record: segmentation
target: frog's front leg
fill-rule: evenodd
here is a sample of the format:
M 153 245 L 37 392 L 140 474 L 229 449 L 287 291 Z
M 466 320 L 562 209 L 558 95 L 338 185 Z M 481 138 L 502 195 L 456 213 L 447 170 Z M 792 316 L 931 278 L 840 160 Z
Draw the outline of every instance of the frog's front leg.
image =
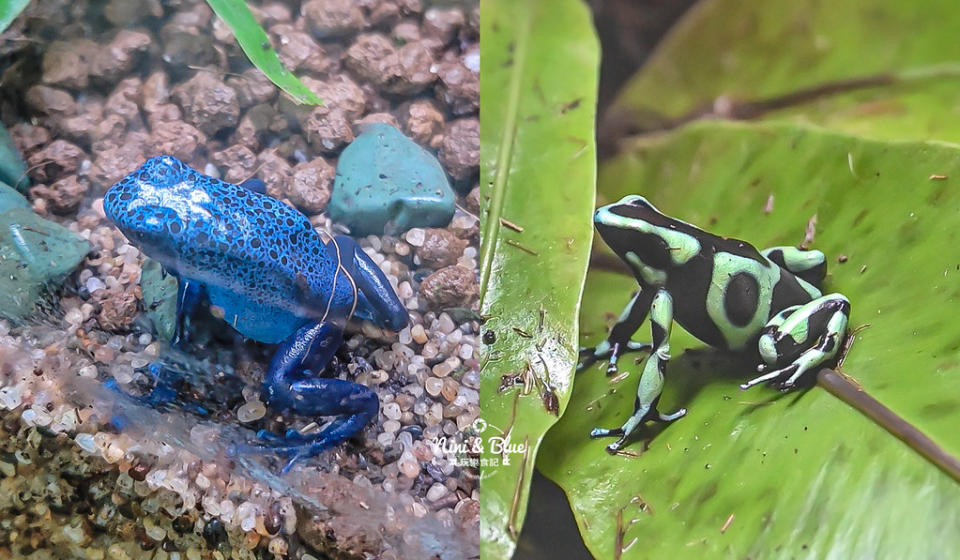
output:
M 379 412 L 379 400 L 375 392 L 365 386 L 345 380 L 318 377 L 314 375 L 324 369 L 342 342 L 343 332 L 341 327 L 329 322 L 307 324 L 280 346 L 271 361 L 264 383 L 264 398 L 271 407 L 280 411 L 292 411 L 305 416 L 340 416 L 317 434 L 297 434 L 289 432 L 283 436 L 261 431 L 258 435 L 264 444 L 238 447 L 235 451 L 276 452 L 287 454 L 290 458 L 282 470 L 284 474 L 300 459 L 314 456 L 342 442 L 364 427 Z
M 782 380 L 778 386 L 782 391 L 792 388 L 804 373 L 832 361 L 841 346 L 850 313 L 850 303 L 842 294 L 830 294 L 816 299 L 804 305 L 784 310 L 772 319 L 763 330 L 758 343 L 761 357 L 765 363 L 757 368 L 764 374 L 740 385 L 740 389 L 747 389 L 757 384 Z
M 581 371 L 596 362 L 603 359 L 608 360 L 607 375 L 616 375 L 618 359 L 625 353 L 639 351 L 650 351 L 654 345 L 647 343 L 634 342 L 630 339 L 645 319 L 651 307 L 655 292 L 651 290 L 640 289 L 623 310 L 618 320 L 611 329 L 606 339 L 595 347 L 585 347 L 580 349 L 580 361 L 577 370 Z
M 669 340 L 673 318 L 673 300 L 667 289 L 660 289 L 653 298 L 649 308 L 650 309 L 653 351 L 647 360 L 640 378 L 634 412 L 621 428 L 615 429 L 596 428 L 589 435 L 593 438 L 606 437 L 610 436 L 619 437 L 617 441 L 607 446 L 608 453 L 616 453 L 627 439 L 644 421 L 651 420 L 669 422 L 686 415 L 686 410 L 682 409 L 670 414 L 658 413 L 657 406 L 663 386 L 665 369 L 669 358 Z
M 409 314 L 379 266 L 357 245 L 355 240 L 348 236 L 338 235 L 325 244 L 326 248 L 338 256 L 342 265 L 350 271 L 357 290 L 357 305 L 355 313 L 356 318 L 368 320 L 389 330 L 400 331 L 409 323 Z
M 195 315 L 198 308 L 204 297 L 204 290 L 201 284 L 187 279 L 178 277 L 178 283 L 177 304 L 174 333 L 170 344 L 175 347 L 180 347 L 187 343 L 189 338 L 188 326 L 189 322 Z

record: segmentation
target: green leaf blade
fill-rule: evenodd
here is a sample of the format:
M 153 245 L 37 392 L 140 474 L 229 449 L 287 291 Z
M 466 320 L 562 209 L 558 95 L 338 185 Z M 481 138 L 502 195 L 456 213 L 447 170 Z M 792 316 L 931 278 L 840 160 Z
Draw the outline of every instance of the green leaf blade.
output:
M 322 100 L 284 67 L 272 46 L 269 38 L 247 7 L 244 0 L 206 0 L 214 12 L 230 26 L 241 48 L 253 64 L 276 85 L 291 96 L 297 103 L 316 105 L 322 104 Z
M 736 385 L 753 374 L 748 364 L 739 364 L 712 352 L 675 325 L 662 409 L 689 408 L 688 416 L 660 430 L 647 429 L 648 450 L 640 441 L 624 448 L 638 457 L 606 455 L 604 442 L 586 438 L 592 427 L 617 427 L 631 411 L 640 365 L 621 361 L 627 378 L 612 380 L 596 368 L 579 374 L 567 411 L 545 440 L 537 466 L 567 492 L 588 548 L 599 558 L 803 556 L 807 557 L 934 557 L 960 546 L 960 485 L 860 413 L 818 387 L 785 395 L 760 387 L 742 393 Z M 852 302 L 851 327 L 865 324 L 842 368 L 867 391 L 955 456 L 960 455 L 960 435 L 955 428 L 960 399 L 960 334 L 949 326 L 960 311 L 960 265 L 951 237 L 960 208 L 960 148 L 942 143 L 873 141 L 814 128 L 777 123 L 740 124 L 720 121 L 695 124 L 664 135 L 639 139 L 629 150 L 601 167 L 599 196 L 602 203 L 639 191 L 666 213 L 760 247 L 800 243 L 809 218 L 818 216 L 813 247 L 827 253 L 829 274 L 824 292 L 843 292 Z M 637 283 L 625 275 L 595 270 L 588 275 L 581 324 L 585 344 L 604 338 L 610 314 L 617 315 Z M 648 339 L 650 327 L 645 323 L 634 339 Z M 772 194 L 773 212 L 763 212 Z
M 660 129 L 698 115 L 729 116 L 724 106 L 746 108 L 747 118 L 789 118 L 880 139 L 927 139 L 935 137 L 960 143 L 960 112 L 956 111 L 954 94 L 960 81 L 960 42 L 955 41 L 960 5 L 952 0 L 930 0 L 908 3 L 891 0 L 834 3 L 749 0 L 705 0 L 695 5 L 675 26 L 643 67 L 621 91 L 609 114 L 629 118 L 638 130 Z M 870 87 L 848 87 L 861 78 L 873 83 Z
M 495 334 L 496 342 L 487 345 L 480 377 L 483 417 L 490 427 L 482 435 L 486 444 L 481 467 L 481 526 L 484 558 L 510 558 L 523 522 L 534 462 L 542 436 L 562 412 L 571 389 L 580 295 L 592 237 L 591 218 L 596 176 L 594 129 L 598 62 L 598 47 L 586 6 L 578 0 L 514 2 L 510 0 L 492 0 L 483 6 L 481 54 L 481 189 L 484 202 L 480 265 L 482 314 L 487 318 L 484 329 Z M 495 437 L 509 437 L 511 444 L 525 446 L 525 451 L 503 455 L 494 453 L 488 442 Z M 505 374 L 525 380 L 527 385 L 499 389 Z

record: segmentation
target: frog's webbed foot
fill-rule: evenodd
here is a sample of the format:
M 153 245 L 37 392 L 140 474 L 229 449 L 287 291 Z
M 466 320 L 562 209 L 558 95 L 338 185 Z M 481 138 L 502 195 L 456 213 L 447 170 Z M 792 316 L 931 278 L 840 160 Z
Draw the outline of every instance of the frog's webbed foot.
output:
M 608 445 L 605 449 L 611 454 L 616 454 L 625 443 L 632 433 L 640 425 L 648 421 L 669 423 L 685 416 L 687 412 L 686 408 L 681 408 L 672 413 L 662 413 L 658 411 L 656 403 L 654 403 L 643 416 L 642 419 L 631 427 L 631 419 L 623 427 L 614 429 L 594 428 L 589 435 L 591 439 L 595 439 L 605 437 L 618 437 L 617 441 Z
M 580 361 L 576 371 L 581 371 L 600 360 L 607 360 L 607 366 L 606 371 L 608 375 L 615 375 L 618 370 L 617 363 L 620 357 L 628 352 L 649 351 L 653 350 L 653 344 L 633 342 L 631 338 L 649 313 L 656 292 L 649 290 L 645 291 L 641 289 L 633 297 L 621 313 L 619 319 L 611 328 L 606 340 L 592 348 L 580 348 Z
M 625 354 L 633 352 L 650 352 L 654 346 L 650 343 L 642 343 L 628 340 L 623 343 L 606 341 L 594 347 L 581 347 L 579 350 L 579 362 L 577 368 L 577 372 L 582 371 L 599 361 L 604 360 L 608 362 L 606 373 L 609 375 L 614 375 L 618 372 L 618 368 L 617 364 L 620 358 Z
M 153 362 L 143 368 L 152 380 L 154 384 L 152 389 L 147 394 L 139 396 L 131 395 L 121 388 L 115 378 L 110 378 L 103 383 L 106 387 L 141 405 L 162 411 L 168 409 L 175 400 L 179 393 L 185 377 L 185 372 L 179 369 L 168 366 L 160 362 Z M 184 410 L 203 416 L 209 415 L 209 411 L 199 404 L 187 402 L 180 405 Z M 115 414 L 112 419 L 112 423 L 121 430 L 127 422 L 123 414 Z
M 261 443 L 234 446 L 233 453 L 278 453 L 289 457 L 280 473 L 285 474 L 300 460 L 314 456 L 341 443 L 363 428 L 379 411 L 379 400 L 375 392 L 364 386 L 348 381 L 337 379 L 314 378 L 292 383 L 290 390 L 298 395 L 299 402 L 295 408 L 299 413 L 309 415 L 340 416 L 318 433 L 304 434 L 292 429 L 281 435 L 262 430 L 256 435 Z
M 321 372 L 332 358 L 342 339 L 342 328 L 330 323 L 311 323 L 301 328 L 277 350 L 270 364 L 264 385 L 264 397 L 270 406 L 280 411 L 290 411 L 307 416 L 338 416 L 328 426 L 318 433 L 304 434 L 289 429 L 283 436 L 262 430 L 258 433 L 259 443 L 234 446 L 233 453 L 280 453 L 289 458 L 281 472 L 287 473 L 298 460 L 314 456 L 341 443 L 362 429 L 379 411 L 379 399 L 374 391 L 362 385 L 345 380 L 303 375 L 308 371 Z
M 765 328 L 759 340 L 759 352 L 765 363 L 758 366 L 758 371 L 763 374 L 740 385 L 742 391 L 763 383 L 773 384 L 781 391 L 792 390 L 804 373 L 828 364 L 833 361 L 842 345 L 850 312 L 850 304 L 842 294 L 830 294 L 816 299 L 802 306 L 787 309 L 776 315 Z M 812 329 L 812 325 L 821 325 L 820 332 Z

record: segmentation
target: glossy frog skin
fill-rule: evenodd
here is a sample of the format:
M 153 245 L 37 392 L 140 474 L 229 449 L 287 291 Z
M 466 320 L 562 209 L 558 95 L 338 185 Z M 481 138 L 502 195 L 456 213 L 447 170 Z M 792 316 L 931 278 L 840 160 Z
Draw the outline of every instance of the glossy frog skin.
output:
M 830 363 L 836 356 L 845 334 L 850 311 L 849 301 L 841 294 L 822 295 L 819 288 L 826 274 L 825 257 L 820 251 L 806 251 L 790 247 L 776 247 L 760 251 L 744 241 L 717 236 L 661 213 L 643 197 L 632 195 L 595 211 L 595 225 L 602 238 L 633 272 L 641 287 L 601 345 L 581 350 L 580 370 L 599 360 L 607 360 L 607 374 L 616 374 L 618 359 L 628 351 L 651 351 L 641 374 L 634 412 L 620 429 L 593 429 L 591 437 L 619 437 L 607 450 L 614 454 L 645 420 L 670 422 L 686 415 L 684 409 L 666 415 L 657 410 L 669 353 L 670 326 L 675 321 L 700 340 L 719 349 L 753 353 L 762 362 L 757 370 L 763 374 L 739 386 L 743 389 L 768 382 L 788 391 L 805 372 Z M 652 343 L 643 345 L 630 339 L 649 313 L 651 321 Z
M 245 336 L 261 342 L 279 344 L 264 379 L 264 398 L 273 408 L 308 415 L 339 416 L 324 431 L 306 436 L 291 430 L 284 437 L 260 431 L 264 443 L 248 449 L 281 452 L 290 456 L 285 472 L 300 458 L 313 456 L 353 435 L 379 412 L 379 400 L 372 390 L 348 381 L 318 377 L 342 342 L 344 326 L 351 317 L 367 319 L 386 329 L 401 330 L 408 322 L 407 312 L 378 266 L 346 235 L 324 241 L 302 213 L 262 193 L 263 183 L 255 180 L 236 185 L 203 175 L 170 156 L 157 156 L 111 187 L 104 197 L 104 212 L 132 242 L 179 280 L 177 320 L 173 344 L 184 343 L 188 321 L 204 298 L 223 310 L 224 320 Z

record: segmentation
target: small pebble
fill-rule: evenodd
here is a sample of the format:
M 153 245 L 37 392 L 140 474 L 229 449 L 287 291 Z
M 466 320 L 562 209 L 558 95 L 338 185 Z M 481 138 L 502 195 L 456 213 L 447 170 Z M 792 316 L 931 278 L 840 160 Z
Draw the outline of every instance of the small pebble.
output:
M 431 376 L 426 379 L 425 383 L 425 387 L 428 394 L 435 397 L 439 395 L 444 386 L 444 380 L 440 378 Z
M 404 239 L 412 246 L 417 247 L 421 247 L 425 239 L 425 230 L 421 228 L 414 228 L 405 233 Z
M 384 416 L 391 420 L 399 420 L 401 416 L 402 412 L 400 407 L 397 403 L 393 402 L 392 403 L 388 403 L 383 406 L 383 412 Z
M 428 340 L 426 332 L 421 324 L 415 324 L 411 329 L 411 335 L 414 341 L 420 344 L 424 344 Z
M 443 396 L 443 398 L 449 402 L 453 402 L 457 395 L 459 388 L 459 383 L 455 380 L 448 377 L 443 380 L 443 388 L 441 392 Z
M 441 499 L 446 496 L 449 492 L 446 486 L 438 482 L 432 485 L 427 492 L 426 497 L 428 501 L 435 502 Z
M 104 283 L 100 278 L 95 276 L 91 276 L 86 282 L 85 286 L 90 294 L 92 294 L 99 290 L 105 289 L 107 287 Z
M 261 401 L 258 400 L 254 401 L 249 401 L 238 408 L 237 413 L 238 420 L 243 423 L 252 422 L 260 419 L 264 417 L 266 413 L 266 407 Z

